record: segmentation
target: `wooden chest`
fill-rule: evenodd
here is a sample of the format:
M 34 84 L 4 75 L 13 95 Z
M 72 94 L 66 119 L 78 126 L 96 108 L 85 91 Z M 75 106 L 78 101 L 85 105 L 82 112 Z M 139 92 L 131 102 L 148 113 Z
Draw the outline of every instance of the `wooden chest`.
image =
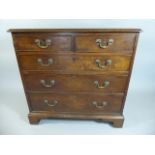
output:
M 39 123 L 40 119 L 51 118 L 61 118 L 84 119 L 92 119 L 105 121 L 113 123 L 113 126 L 118 127 L 122 127 L 124 119 L 123 114 L 123 110 L 128 88 L 130 78 L 135 54 L 140 29 L 11 29 L 14 45 L 21 75 L 30 112 L 28 116 L 31 124 Z

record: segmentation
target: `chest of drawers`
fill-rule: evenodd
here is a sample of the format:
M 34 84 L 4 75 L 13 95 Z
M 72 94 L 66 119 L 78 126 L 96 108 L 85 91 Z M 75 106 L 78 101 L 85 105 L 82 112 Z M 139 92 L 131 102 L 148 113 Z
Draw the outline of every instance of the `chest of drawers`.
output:
M 124 119 L 123 114 L 123 110 L 128 88 L 130 78 L 140 29 L 11 29 L 10 31 L 12 35 L 20 72 L 30 112 L 28 116 L 31 124 L 37 124 L 41 119 L 50 118 L 60 118 L 83 119 L 89 119 L 100 120 L 113 123 L 113 126 L 118 127 L 122 127 Z

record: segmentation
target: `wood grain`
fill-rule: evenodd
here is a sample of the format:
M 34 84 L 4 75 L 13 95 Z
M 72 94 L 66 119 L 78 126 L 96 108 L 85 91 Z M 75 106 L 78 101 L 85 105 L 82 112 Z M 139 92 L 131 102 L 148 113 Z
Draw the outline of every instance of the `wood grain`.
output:
M 71 50 L 71 39 L 72 39 L 70 35 L 61 36 L 59 35 L 54 35 L 50 33 L 43 33 L 45 34 L 37 33 L 28 34 L 30 33 L 26 34 L 28 33 L 24 34 L 17 34 L 13 35 L 14 41 L 14 46 L 16 50 L 43 50 L 41 51 L 48 50 L 52 50 L 57 51 L 62 50 L 66 51 L 64 50 Z M 38 46 L 35 42 L 36 39 L 38 39 L 42 41 L 42 40 L 44 41 L 48 39 L 51 40 L 51 46 L 50 44 L 47 48 L 43 49 Z
M 88 114 L 94 113 L 98 113 L 96 114 L 103 113 L 107 113 L 114 112 L 119 113 L 121 107 L 123 96 L 119 95 L 101 95 L 103 94 L 98 95 L 80 94 L 81 95 L 73 94 L 72 93 L 69 95 L 57 93 L 31 93 L 30 96 L 32 111 L 48 111 L 53 112 L 51 111 L 58 112 L 63 112 L 70 113 L 68 112 L 85 114 L 90 113 Z M 58 103 L 54 106 L 50 106 L 45 103 L 44 104 L 44 100 L 48 100 L 52 105 L 54 100 L 58 101 Z M 96 107 L 93 103 L 93 101 L 96 101 L 100 108 Z M 102 102 L 107 102 L 107 105 L 103 107 L 102 106 Z
M 112 76 L 104 75 L 73 75 L 75 74 L 70 75 L 52 74 L 43 73 L 40 75 L 34 72 L 35 73 L 28 74 L 24 76 L 24 79 L 27 91 L 44 91 L 63 92 L 87 92 L 92 93 L 90 92 L 103 93 L 122 93 L 125 91 L 125 87 L 127 82 L 127 75 L 110 75 Z M 50 81 L 54 80 L 55 82 L 55 84 L 50 87 L 46 87 L 39 81 L 44 80 L 47 85 L 51 85 Z M 95 81 L 97 81 L 99 85 L 100 86 L 104 86 L 104 84 L 107 80 L 110 84 L 107 87 L 103 88 L 98 88 L 98 85 L 95 84 Z
M 90 54 L 84 53 L 86 54 L 31 54 L 33 55 L 28 54 L 22 55 L 18 55 L 18 57 L 19 63 L 20 63 L 23 70 L 60 70 L 68 72 L 75 72 L 75 73 L 79 71 L 96 71 L 100 72 L 111 71 L 128 71 L 130 66 L 131 57 L 129 56 L 111 55 L 101 54 L 103 55 L 94 54 Z M 48 64 L 48 59 L 53 59 L 54 63 L 52 65 L 46 66 L 39 65 L 37 59 L 42 59 L 42 60 L 44 64 Z M 106 65 L 106 61 L 110 59 L 111 61 L 112 59 L 112 63 L 111 65 L 107 65 L 105 68 L 101 68 L 97 65 L 96 61 L 97 59 L 101 61 L 100 65 Z
M 74 29 L 70 28 L 62 29 L 46 29 L 48 28 L 44 29 L 38 29 L 34 28 L 36 29 L 9 29 L 8 32 L 17 33 L 37 33 L 37 32 L 41 33 L 39 32 L 43 33 L 47 32 L 58 33 L 62 32 L 65 33 L 67 32 L 68 34 L 68 32 L 73 33 L 89 33 L 87 32 L 92 33 L 104 33 L 102 32 L 106 33 L 104 32 L 110 33 L 108 32 L 113 33 L 125 33 L 123 32 L 132 33 L 138 33 L 142 31 L 141 29 L 137 28 L 115 28 L 111 29 L 107 28 L 96 28 L 98 29 L 92 28 L 88 28 Z
M 76 50 L 79 51 L 83 51 L 88 52 L 86 51 L 92 52 L 96 51 L 97 52 L 105 53 L 108 52 L 113 53 L 122 51 L 126 51 L 128 53 L 132 53 L 133 51 L 134 43 L 134 39 L 136 35 L 135 33 L 105 33 L 101 34 L 103 33 L 99 34 L 90 34 L 89 36 L 85 35 L 80 35 L 76 36 L 75 42 L 76 46 Z M 113 39 L 113 43 L 105 48 L 101 48 L 96 42 L 97 39 L 101 39 L 102 42 L 105 42 L 105 46 L 109 40 L 109 39 Z
M 112 122 L 114 127 L 122 127 L 124 122 L 123 111 L 134 61 L 140 29 L 12 29 L 8 32 L 12 32 L 13 40 L 20 72 L 30 112 L 28 116 L 31 124 L 37 124 L 41 119 L 50 118 L 90 119 Z M 51 80 L 55 81 L 54 86 L 46 88 L 44 84 L 43 86 L 39 80 L 44 80 L 46 85 L 49 85 Z M 98 88 L 94 81 L 98 82 L 99 86 L 103 86 L 105 81 L 109 81 L 110 85 L 105 88 Z M 103 48 L 98 44 L 96 43 L 96 39 L 101 39 L 102 43 L 107 46 Z M 51 39 L 51 44 L 45 47 L 47 39 Z M 36 44 L 35 39 L 42 41 L 40 45 Z M 111 39 L 113 39 L 112 45 L 107 42 Z M 54 100 L 58 104 L 52 106 L 48 104 L 55 104 Z M 41 63 L 38 63 L 38 59 L 41 59 Z M 53 62 L 49 64 L 49 59 Z M 108 60 L 110 60 L 110 65 L 108 65 Z

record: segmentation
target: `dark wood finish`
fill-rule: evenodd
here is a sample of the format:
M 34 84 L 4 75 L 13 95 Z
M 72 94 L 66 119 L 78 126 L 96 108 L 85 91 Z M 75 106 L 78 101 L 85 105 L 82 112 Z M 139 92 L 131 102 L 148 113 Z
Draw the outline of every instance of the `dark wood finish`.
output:
M 8 32 L 17 33 L 35 33 L 33 32 L 37 33 L 35 32 L 40 33 L 40 32 L 42 33 L 46 32 L 59 33 L 69 33 L 67 32 L 74 33 L 89 33 L 87 32 L 92 33 L 138 33 L 142 31 L 141 29 L 137 28 L 133 29 L 135 28 L 130 29 L 128 28 L 117 28 L 113 29 L 115 28 L 111 29 L 106 28 L 102 29 L 104 28 L 100 28 L 94 29 L 96 28 L 91 28 L 75 29 L 70 28 L 66 29 L 56 29 L 52 28 L 54 29 L 9 29 Z
M 75 74 L 70 75 L 50 74 L 42 73 L 41 75 L 36 73 L 37 72 L 33 72 L 33 73 L 25 75 L 24 78 L 25 83 L 26 85 L 26 89 L 29 91 L 50 91 L 55 92 L 59 91 L 64 92 L 90 92 L 91 94 L 92 90 L 97 93 L 122 93 L 125 91 L 125 87 L 127 82 L 127 75 L 82 75 L 73 75 Z M 51 87 L 47 87 L 43 85 L 40 81 L 41 80 L 45 80 L 45 84 L 50 84 L 50 81 L 54 80 L 55 82 Z M 98 88 L 95 82 L 96 81 L 98 81 L 99 86 L 103 86 L 106 81 L 110 82 L 110 83 L 107 87 L 103 88 Z
M 16 51 L 63 51 L 70 52 L 68 51 L 87 52 L 95 52 L 106 53 L 106 52 L 110 53 L 121 52 L 128 53 L 132 53 L 133 51 L 134 43 L 134 39 L 137 35 L 134 33 L 85 33 L 76 34 L 65 33 L 67 34 L 59 33 L 27 33 L 25 34 L 17 33 L 13 35 L 14 40 L 14 44 Z M 107 42 L 107 41 L 112 38 L 114 42 L 109 46 L 106 48 L 100 48 L 100 47 L 96 42 L 97 39 L 101 39 L 103 41 Z M 42 40 L 44 41 L 48 39 L 52 40 L 51 41 L 51 44 L 46 48 L 40 48 L 35 41 L 37 39 Z M 27 46 L 24 45 L 27 44 Z
M 13 36 L 14 40 L 14 44 L 15 48 L 17 51 L 20 50 L 29 50 L 27 51 L 32 50 L 30 51 L 37 50 L 52 50 L 57 51 L 62 50 L 66 51 L 64 50 L 71 50 L 71 39 L 72 39 L 70 35 L 66 36 L 68 35 L 62 36 L 64 35 L 59 36 L 61 35 L 54 35 L 50 33 L 28 33 L 27 35 L 27 33 L 23 35 L 24 34 L 19 33 L 14 35 Z M 50 39 L 51 41 L 51 45 L 48 46 L 48 48 L 42 49 L 39 47 L 38 46 L 35 42 L 36 39 L 39 39 L 45 41 L 43 40 Z M 28 46 L 25 46 L 26 45 Z
M 86 54 L 88 53 L 82 54 L 37 54 L 31 53 L 31 55 L 26 54 L 18 55 L 18 58 L 21 66 L 23 70 L 61 70 L 65 72 L 69 72 L 73 73 L 73 72 L 77 73 L 79 71 L 96 71 L 100 72 L 111 71 L 128 71 L 130 66 L 131 57 L 126 55 L 125 56 L 104 54 Z M 111 61 L 112 59 L 112 64 L 110 65 L 105 66 L 105 68 L 100 68 L 96 62 L 97 58 L 98 59 L 101 61 L 101 65 L 106 65 L 106 61 L 110 59 Z M 51 59 L 53 59 L 53 64 L 52 64 L 48 66 L 43 66 L 39 64 L 38 63 L 37 59 L 42 59 L 42 60 L 44 64 L 48 64 L 48 60 Z
M 124 51 L 127 53 L 132 53 L 133 51 L 134 44 L 134 40 L 136 36 L 136 34 L 134 33 L 102 33 L 100 34 L 93 34 L 87 35 L 83 34 L 76 36 L 76 40 L 75 41 L 76 47 L 78 51 L 83 51 L 88 52 L 86 51 L 92 52 L 94 52 L 107 53 L 105 52 L 112 53 Z M 101 47 L 97 45 L 96 40 L 98 39 L 102 39 L 101 40 L 106 42 L 110 39 L 113 39 L 113 43 L 106 48 L 99 48 Z
M 87 114 L 98 113 L 96 114 L 105 113 L 110 113 L 114 112 L 115 113 L 119 113 L 120 111 L 121 106 L 123 98 L 123 95 L 109 95 L 97 94 L 93 95 L 87 94 L 82 94 L 70 93 L 70 95 L 69 95 L 65 93 L 30 93 L 29 95 L 30 97 L 32 109 L 32 113 L 34 111 L 46 111 L 62 113 L 70 113 L 68 112 L 75 113 Z M 55 106 L 50 106 L 44 102 L 44 100 L 48 100 L 49 104 L 51 104 Z M 92 104 L 95 100 L 97 103 L 97 105 Z M 54 100 L 55 101 L 59 102 L 55 105 L 54 104 Z M 107 102 L 105 106 L 101 103 L 106 102 Z
M 30 114 L 29 112 L 28 118 L 29 116 L 29 120 L 31 124 L 38 124 L 41 119 L 54 118 L 59 118 L 63 119 L 61 118 L 68 119 L 82 119 L 87 120 L 85 119 L 90 120 L 88 119 L 98 120 L 96 121 L 100 120 L 104 122 L 108 122 L 112 123 L 113 126 L 119 128 L 121 128 L 123 125 L 124 119 L 123 115 L 117 114 L 112 113 L 114 114 L 75 114 L 77 115 L 70 113 L 60 113 L 44 112 L 31 112 Z
M 19 67 L 30 112 L 29 115 L 29 120 L 31 124 L 35 124 L 39 123 L 40 119 L 49 118 L 59 118 L 82 119 L 92 119 L 112 122 L 114 127 L 122 127 L 124 122 L 123 109 L 127 93 L 137 45 L 140 29 L 11 29 L 10 32 L 12 32 Z M 103 88 L 105 80 L 111 84 Z M 96 43 L 97 38 L 102 40 L 100 45 Z M 39 39 L 39 44 L 34 40 Z M 40 80 L 45 80 L 42 84 Z M 93 82 L 97 81 L 98 85 Z M 99 63 L 95 62 L 99 59 Z M 49 44 L 49 38 L 51 42 Z

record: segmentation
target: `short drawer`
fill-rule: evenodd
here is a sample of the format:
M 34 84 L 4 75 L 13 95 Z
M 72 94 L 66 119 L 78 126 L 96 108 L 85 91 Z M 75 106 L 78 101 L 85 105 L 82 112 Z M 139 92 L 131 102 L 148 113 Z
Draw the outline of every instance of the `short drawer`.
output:
M 14 44 L 16 50 L 31 51 L 39 51 L 52 50 L 56 51 L 61 50 L 71 50 L 71 36 L 67 35 L 54 35 L 51 33 L 16 33 L 18 34 L 13 34 Z
M 120 56 L 104 54 L 100 55 L 88 54 L 47 54 L 26 55 L 18 55 L 18 59 L 21 66 L 23 70 L 61 70 L 64 72 L 71 72 L 90 71 L 97 71 L 101 72 L 108 71 L 128 71 L 130 66 L 131 57 L 129 56 Z
M 75 40 L 76 46 L 76 50 L 79 51 L 84 52 L 82 51 L 95 52 L 106 53 L 106 52 L 110 53 L 121 52 L 128 53 L 132 53 L 133 51 L 136 35 L 135 33 L 103 33 L 99 34 L 95 34 L 81 35 L 76 36 Z
M 29 91 L 41 91 L 66 92 L 91 92 L 114 93 L 120 93 L 125 91 L 127 80 L 128 80 L 127 75 L 115 75 L 111 76 L 105 75 L 70 75 L 60 74 L 56 75 L 54 74 L 50 74 L 44 73 L 38 74 L 32 73 L 34 74 L 28 74 L 24 76 L 24 80 L 26 84 L 26 89 Z
M 100 95 L 84 94 L 86 95 L 80 94 L 69 94 L 43 93 L 31 93 L 30 95 L 29 93 L 30 103 L 33 111 L 42 111 L 57 112 L 76 113 L 103 113 L 120 112 L 121 107 L 123 99 L 123 96 L 119 95 Z

